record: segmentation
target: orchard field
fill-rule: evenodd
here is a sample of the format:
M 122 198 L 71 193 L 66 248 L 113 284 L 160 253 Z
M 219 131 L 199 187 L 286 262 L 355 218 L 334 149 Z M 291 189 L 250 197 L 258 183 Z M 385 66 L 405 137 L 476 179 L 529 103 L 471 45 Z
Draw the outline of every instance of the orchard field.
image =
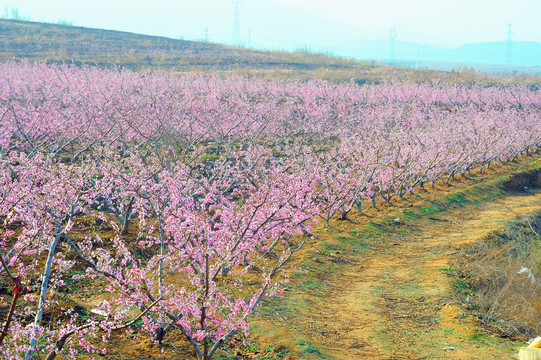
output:
M 185 75 L 22 62 L 0 64 L 0 217 L 1 221 L 0 314 L 2 321 L 0 352 L 7 359 L 107 357 L 109 338 L 137 337 L 161 343 L 163 338 L 174 336 L 190 346 L 194 358 L 209 360 L 241 334 L 247 335 L 252 317 L 263 301 L 281 293 L 292 272 L 290 263 L 304 246 L 317 242 L 314 230 L 328 228 L 335 219 L 344 220 L 420 192 L 540 153 L 541 141 L 541 92 L 538 87 L 518 84 L 506 85 L 427 83 L 335 84 L 323 81 L 272 80 L 232 75 L 189 74 Z M 101 301 L 91 305 L 84 303 L 79 290 L 88 286 L 100 291 Z

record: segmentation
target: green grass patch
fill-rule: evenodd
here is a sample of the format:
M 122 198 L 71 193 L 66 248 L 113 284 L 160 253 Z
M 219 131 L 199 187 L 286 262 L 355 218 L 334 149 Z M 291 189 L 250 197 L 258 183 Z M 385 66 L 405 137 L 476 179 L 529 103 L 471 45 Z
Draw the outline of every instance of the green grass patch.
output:
M 382 235 L 383 232 L 382 231 L 376 224 L 367 224 L 363 229 L 365 232 L 374 234 L 378 235 Z
M 417 215 L 421 216 L 427 214 L 433 214 L 437 213 L 441 211 L 442 210 L 438 208 L 433 206 L 427 206 L 429 207 L 424 207 L 422 210 L 417 213 Z
M 462 193 L 455 193 L 455 194 L 447 198 L 447 202 L 452 205 L 454 205 L 463 206 L 466 199 Z
M 297 345 L 304 346 L 304 347 L 301 351 L 302 353 L 309 354 L 314 354 L 319 355 L 320 358 L 325 358 L 318 349 L 314 346 L 312 342 L 303 340 L 299 340 L 297 343 Z

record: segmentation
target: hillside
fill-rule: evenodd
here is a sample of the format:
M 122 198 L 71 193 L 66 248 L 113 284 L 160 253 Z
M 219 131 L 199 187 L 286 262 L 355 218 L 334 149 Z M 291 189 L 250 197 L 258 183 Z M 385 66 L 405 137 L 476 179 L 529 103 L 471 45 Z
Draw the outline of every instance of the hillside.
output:
M 181 40 L 116 31 L 72 26 L 5 19 L 0 19 L 0 61 L 16 59 L 59 61 L 71 61 L 101 65 L 99 66 L 115 64 L 135 70 L 152 67 L 165 69 L 192 70 L 270 69 L 312 70 L 321 66 L 331 69 L 352 69 L 360 67 L 361 63 L 340 58 L 302 53 L 275 52 L 237 48 L 212 43 Z
M 137 71 L 148 69 L 158 69 L 181 72 L 192 71 L 211 72 L 226 72 L 233 71 L 239 74 L 273 78 L 323 79 L 338 83 L 353 80 L 360 84 L 368 82 L 377 83 L 384 81 L 412 82 L 416 83 L 430 81 L 504 83 L 519 82 L 530 84 L 541 84 L 541 79 L 537 76 L 525 75 L 512 75 L 498 76 L 481 73 L 455 63 L 444 70 L 411 68 L 405 61 L 402 66 L 380 64 L 373 61 L 366 62 L 311 52 L 307 50 L 292 52 L 256 50 L 200 41 L 190 41 L 118 31 L 7 19 L 0 19 L 0 62 L 15 60 L 62 62 L 96 65 L 101 67 L 118 66 Z

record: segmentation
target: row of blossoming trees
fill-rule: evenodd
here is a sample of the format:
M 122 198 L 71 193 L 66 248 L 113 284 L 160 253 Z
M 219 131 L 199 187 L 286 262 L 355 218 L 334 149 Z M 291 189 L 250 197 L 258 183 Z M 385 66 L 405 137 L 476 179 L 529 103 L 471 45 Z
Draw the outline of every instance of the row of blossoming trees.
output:
M 417 85 L 399 84 L 362 85 L 270 80 L 202 75 L 181 76 L 56 65 L 10 63 L 0 65 L 0 237 L 1 314 L 0 353 L 10 359 L 65 356 L 74 358 L 83 353 L 104 351 L 103 344 L 112 333 L 122 334 L 137 323 L 141 333 L 160 341 L 166 332 L 176 331 L 191 343 L 198 358 L 208 359 L 237 332 L 248 330 L 248 318 L 263 297 L 275 295 L 285 278 L 279 270 L 302 245 L 316 218 L 328 223 L 333 216 L 347 217 L 348 213 L 407 193 L 439 181 L 448 182 L 457 174 L 465 175 L 474 168 L 512 161 L 520 155 L 538 151 L 541 144 L 541 91 L 521 86 L 492 87 L 433 83 Z M 112 293 L 87 318 L 70 297 L 72 284 L 104 284 L 103 291 Z

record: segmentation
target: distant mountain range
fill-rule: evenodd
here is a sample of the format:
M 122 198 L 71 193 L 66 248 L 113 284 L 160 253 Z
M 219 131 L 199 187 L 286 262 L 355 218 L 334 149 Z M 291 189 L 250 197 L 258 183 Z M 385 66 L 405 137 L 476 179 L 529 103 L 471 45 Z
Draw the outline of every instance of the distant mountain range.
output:
M 510 52 L 508 51 L 509 45 L 506 41 L 494 42 L 473 43 L 454 48 L 445 48 L 406 42 L 395 42 L 394 47 L 394 59 L 392 59 L 391 43 L 387 41 L 362 41 L 356 46 L 336 49 L 336 51 L 357 59 L 367 60 L 372 59 L 382 63 L 419 67 L 438 68 L 444 70 L 460 68 L 472 68 L 476 70 L 494 73 L 515 71 L 520 72 L 541 73 L 541 42 L 521 42 L 515 41 L 511 43 Z

